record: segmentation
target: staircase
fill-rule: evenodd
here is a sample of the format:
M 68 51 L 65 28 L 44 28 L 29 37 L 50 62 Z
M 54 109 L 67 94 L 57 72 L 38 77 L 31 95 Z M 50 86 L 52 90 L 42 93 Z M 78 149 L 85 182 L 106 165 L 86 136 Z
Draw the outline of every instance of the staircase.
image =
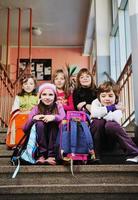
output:
M 64 166 L 60 165 L 54 166 L 43 165 L 29 166 L 21 166 L 20 170 L 15 179 L 11 179 L 15 167 L 10 164 L 9 162 L 12 151 L 7 150 L 5 145 L 5 141 L 6 129 L 1 129 L 0 132 L 0 199 L 7 200 L 12 200 L 16 199 L 21 200 L 40 200 L 38 199 L 45 200 L 61 200 L 59 199 L 66 200 L 72 199 L 75 200 L 86 200 L 90 199 L 99 200 L 111 200 L 109 199 L 118 200 L 134 200 L 138 199 L 138 165 L 128 165 L 122 164 L 120 160 L 118 164 L 113 164 L 95 165 L 74 165 L 74 172 L 75 176 L 72 176 L 69 166 Z M 112 161 L 117 157 L 115 153 L 112 153 Z

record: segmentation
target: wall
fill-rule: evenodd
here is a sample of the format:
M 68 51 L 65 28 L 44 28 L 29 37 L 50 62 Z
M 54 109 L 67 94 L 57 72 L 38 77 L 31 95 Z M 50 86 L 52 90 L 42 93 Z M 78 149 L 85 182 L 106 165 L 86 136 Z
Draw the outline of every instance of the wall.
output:
M 76 64 L 82 67 L 89 67 L 89 57 L 86 57 L 82 56 L 82 48 L 32 48 L 32 58 L 51 58 L 52 60 L 52 73 L 54 72 L 56 68 L 64 67 L 65 69 L 66 64 Z M 13 47 L 11 48 L 10 49 L 10 61 L 11 67 L 10 71 L 12 79 L 14 79 L 16 74 L 17 53 L 17 48 Z M 21 48 L 20 54 L 20 58 L 28 58 L 29 55 L 28 48 Z
M 110 48 L 110 42 L 109 37 L 110 39 L 111 25 L 111 1 L 107 0 L 102 1 L 100 0 L 95 0 L 95 11 L 96 17 L 95 15 L 96 20 L 95 24 L 96 46 L 96 68 L 97 74 L 96 81 L 97 79 L 97 84 L 99 84 L 107 79 L 107 78 L 104 74 L 105 70 L 108 74 L 110 71 L 110 59 L 109 61 L 110 55 L 110 51 L 109 46 Z

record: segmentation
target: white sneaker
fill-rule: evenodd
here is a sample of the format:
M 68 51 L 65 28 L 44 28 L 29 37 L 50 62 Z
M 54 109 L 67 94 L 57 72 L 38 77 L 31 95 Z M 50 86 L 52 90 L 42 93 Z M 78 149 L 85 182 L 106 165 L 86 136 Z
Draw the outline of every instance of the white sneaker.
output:
M 138 156 L 134 156 L 136 157 L 126 159 L 127 162 L 131 162 L 138 163 Z

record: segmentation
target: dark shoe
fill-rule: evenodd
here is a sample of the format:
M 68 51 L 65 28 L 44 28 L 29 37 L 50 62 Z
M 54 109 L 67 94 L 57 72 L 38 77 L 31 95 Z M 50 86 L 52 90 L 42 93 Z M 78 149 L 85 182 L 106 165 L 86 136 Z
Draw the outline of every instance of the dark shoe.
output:
M 87 162 L 88 165 L 95 164 L 102 164 L 102 161 L 98 158 L 94 158 L 96 159 L 89 159 Z

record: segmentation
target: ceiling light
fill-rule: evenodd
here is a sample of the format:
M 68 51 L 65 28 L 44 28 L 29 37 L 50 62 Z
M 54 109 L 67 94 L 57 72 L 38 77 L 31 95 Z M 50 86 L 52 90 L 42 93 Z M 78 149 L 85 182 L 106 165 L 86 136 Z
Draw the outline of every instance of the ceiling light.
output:
M 32 27 L 32 34 L 38 36 L 42 34 L 42 31 L 40 27 Z

